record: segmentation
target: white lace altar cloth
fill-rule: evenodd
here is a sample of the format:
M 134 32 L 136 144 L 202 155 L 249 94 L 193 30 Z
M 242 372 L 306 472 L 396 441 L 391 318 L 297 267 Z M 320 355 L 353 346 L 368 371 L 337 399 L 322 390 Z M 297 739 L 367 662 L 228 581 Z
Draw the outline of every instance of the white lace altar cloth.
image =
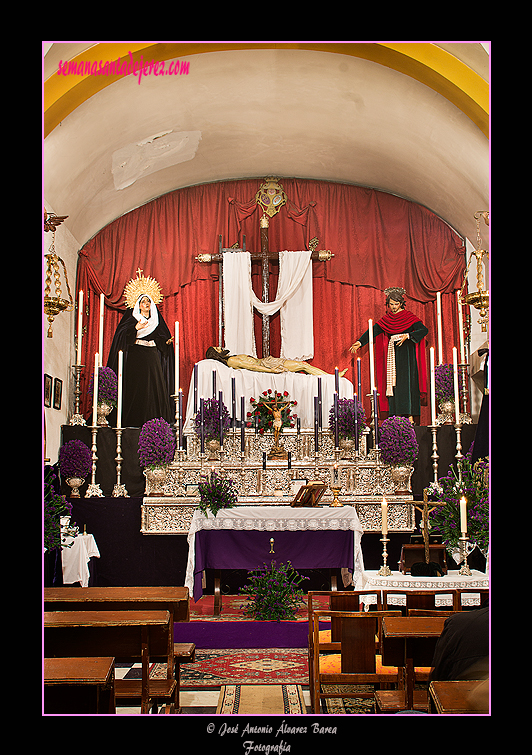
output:
M 471 570 L 472 576 L 460 575 L 458 570 L 450 570 L 444 577 L 413 577 L 409 574 L 403 574 L 399 571 L 392 572 L 391 576 L 379 576 L 376 571 L 363 571 L 355 582 L 355 590 L 371 590 L 375 588 L 378 592 L 385 590 L 389 591 L 397 588 L 398 596 L 388 596 L 388 602 L 394 605 L 404 605 L 405 599 L 400 593 L 404 590 L 437 590 L 441 592 L 441 596 L 436 597 L 436 606 L 452 606 L 452 596 L 445 590 L 481 588 L 485 589 L 489 588 L 489 575 L 476 570 Z M 469 606 L 480 605 L 480 595 L 472 593 L 462 597 L 462 604 Z
M 194 513 L 189 529 L 188 540 L 189 550 L 185 584 L 192 595 L 194 586 L 195 548 L 195 534 L 202 530 L 221 530 L 225 529 L 247 531 L 255 530 L 270 531 L 287 531 L 352 530 L 354 534 L 354 566 L 353 583 L 362 577 L 364 570 L 361 542 L 363 530 L 356 511 L 353 506 L 314 508 L 294 508 L 290 506 L 261 506 L 253 507 L 240 506 L 221 511 L 214 517 L 210 512 L 206 517 L 199 509 Z
M 235 377 L 236 418 L 240 420 L 241 396 L 245 398 L 245 414 L 251 411 L 250 397 L 258 400 L 264 390 L 275 390 L 282 394 L 287 390 L 290 400 L 297 401 L 297 406 L 292 407 L 292 414 L 296 414 L 301 419 L 301 429 L 314 429 L 314 397 L 318 395 L 318 377 L 306 374 L 289 372 L 281 373 L 265 373 L 231 368 L 216 360 L 209 359 L 198 362 L 197 408 L 199 409 L 199 399 L 213 398 L 213 370 L 216 374 L 216 399 L 221 390 L 223 394 L 222 399 L 231 417 L 232 413 L 232 378 Z M 333 405 L 335 388 L 335 375 L 321 375 L 322 404 L 322 427 L 328 427 L 330 409 Z M 192 372 L 187 401 L 186 418 L 184 426 L 185 430 L 192 429 L 194 412 L 194 376 Z M 354 398 L 354 385 L 345 378 L 339 378 L 339 398 Z

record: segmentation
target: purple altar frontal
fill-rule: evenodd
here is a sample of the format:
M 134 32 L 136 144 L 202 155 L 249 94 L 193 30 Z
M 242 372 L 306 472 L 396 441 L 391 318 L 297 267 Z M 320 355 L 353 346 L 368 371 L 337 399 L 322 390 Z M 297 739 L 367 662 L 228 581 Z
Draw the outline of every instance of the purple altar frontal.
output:
M 218 512 L 216 517 L 195 512 L 188 535 L 189 553 L 185 585 L 189 588 L 196 602 L 202 595 L 202 574 L 205 569 L 242 569 L 253 570 L 271 562 L 282 563 L 290 562 L 295 569 L 344 568 L 352 571 L 354 582 L 364 570 L 360 540 L 363 533 L 355 508 L 350 506 L 339 507 L 295 508 L 288 506 L 262 506 L 250 507 L 239 506 Z

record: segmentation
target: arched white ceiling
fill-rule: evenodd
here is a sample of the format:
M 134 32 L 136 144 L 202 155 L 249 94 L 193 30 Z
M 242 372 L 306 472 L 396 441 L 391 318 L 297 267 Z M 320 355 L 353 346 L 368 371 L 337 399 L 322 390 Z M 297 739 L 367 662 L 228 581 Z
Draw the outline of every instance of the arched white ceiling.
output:
M 378 55 L 350 54 L 349 45 L 306 46 L 272 45 L 194 46 L 189 55 L 184 44 L 180 59 L 190 63 L 187 75 L 169 76 L 119 77 L 115 80 L 84 80 L 76 90 L 73 78 L 57 76 L 59 61 L 103 53 L 93 46 L 58 43 L 45 50 L 45 137 L 43 155 L 43 191 L 45 200 L 59 215 L 68 215 L 67 226 L 80 246 L 115 218 L 164 193 L 190 185 L 228 179 L 273 176 L 299 177 L 353 183 L 391 192 L 429 207 L 475 245 L 476 233 L 475 212 L 489 208 L 489 145 L 487 135 L 487 107 L 479 104 L 478 88 L 487 85 L 488 55 L 482 44 L 414 45 L 425 57 L 423 69 L 416 54 L 413 66 L 394 65 Z M 401 60 L 406 59 L 408 44 L 401 44 Z M 160 53 L 168 67 L 170 51 Z M 441 55 L 448 72 L 444 76 Z

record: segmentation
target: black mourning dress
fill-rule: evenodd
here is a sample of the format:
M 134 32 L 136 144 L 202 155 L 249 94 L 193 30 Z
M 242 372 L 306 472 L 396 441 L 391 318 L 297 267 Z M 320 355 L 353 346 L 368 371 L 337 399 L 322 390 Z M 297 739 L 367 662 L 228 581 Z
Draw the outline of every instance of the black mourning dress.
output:
M 175 423 L 175 403 L 171 397 L 174 391 L 174 383 L 175 357 L 173 344 L 166 343 L 172 336 L 161 314 L 156 329 L 139 342 L 136 327 L 137 321 L 129 308 L 125 313 L 117 328 L 111 346 L 107 365 L 118 374 L 118 351 L 123 350 L 123 388 L 122 427 L 141 427 L 147 420 L 161 417 L 171 424 Z

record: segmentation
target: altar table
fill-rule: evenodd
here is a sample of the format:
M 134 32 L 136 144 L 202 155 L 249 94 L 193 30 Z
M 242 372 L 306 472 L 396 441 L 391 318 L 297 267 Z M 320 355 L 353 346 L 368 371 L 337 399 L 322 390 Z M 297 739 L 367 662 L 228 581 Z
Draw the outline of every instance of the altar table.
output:
M 398 593 L 404 590 L 436 590 L 442 593 L 442 598 L 436 597 L 436 605 L 444 606 L 453 604 L 450 596 L 446 596 L 446 591 L 458 589 L 489 589 L 489 575 L 476 570 L 471 570 L 471 576 L 460 575 L 458 570 L 450 570 L 444 577 L 413 577 L 409 574 L 404 574 L 394 570 L 390 576 L 381 576 L 375 571 L 363 571 L 356 582 L 355 590 L 371 590 L 376 589 L 377 591 L 398 589 Z M 466 598 L 462 596 L 462 605 L 480 605 L 479 597 L 472 593 Z M 390 602 L 395 605 L 401 605 L 404 601 L 399 594 L 396 598 L 392 598 Z
M 249 507 L 239 506 L 220 511 L 215 518 L 212 514 L 206 516 L 198 510 L 193 515 L 188 537 L 189 551 L 185 583 L 196 602 L 202 595 L 201 575 L 204 569 L 257 569 L 268 563 L 291 563 L 295 569 L 346 568 L 354 572 L 355 582 L 364 570 L 361 546 L 363 530 L 354 507 L 294 508 L 290 506 L 263 506 Z

